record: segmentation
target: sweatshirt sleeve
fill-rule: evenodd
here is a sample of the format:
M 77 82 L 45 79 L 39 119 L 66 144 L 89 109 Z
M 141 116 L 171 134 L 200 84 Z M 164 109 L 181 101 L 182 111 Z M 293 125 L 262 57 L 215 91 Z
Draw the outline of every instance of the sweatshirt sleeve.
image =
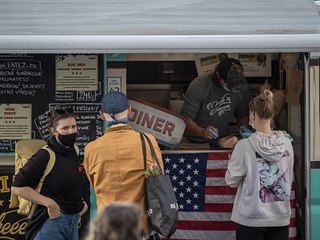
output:
M 246 173 L 246 167 L 244 153 L 244 149 L 243 142 L 241 139 L 236 145 L 232 153 L 231 158 L 228 163 L 227 172 L 226 170 L 225 176 L 225 180 L 228 185 L 235 188 L 238 187 Z

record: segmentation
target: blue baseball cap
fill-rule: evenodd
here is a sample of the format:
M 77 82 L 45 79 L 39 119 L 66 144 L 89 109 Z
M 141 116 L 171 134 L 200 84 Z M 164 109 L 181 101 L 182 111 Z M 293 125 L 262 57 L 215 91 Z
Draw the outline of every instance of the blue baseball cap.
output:
M 121 92 L 108 92 L 102 99 L 101 104 L 101 108 L 102 112 L 109 114 L 112 116 L 119 113 L 123 112 L 129 108 L 129 104 L 126 95 Z

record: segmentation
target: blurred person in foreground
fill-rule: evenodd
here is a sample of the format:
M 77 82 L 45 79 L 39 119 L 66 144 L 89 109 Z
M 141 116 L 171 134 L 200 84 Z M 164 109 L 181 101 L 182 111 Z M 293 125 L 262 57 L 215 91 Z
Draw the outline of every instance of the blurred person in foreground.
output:
M 291 214 L 291 209 L 290 198 L 293 175 L 294 154 L 292 145 L 289 139 L 280 131 L 273 131 L 271 126 L 274 113 L 274 104 L 272 99 L 273 95 L 270 90 L 264 90 L 261 94 L 251 100 L 249 105 L 250 113 L 250 123 L 256 131 L 249 138 L 240 140 L 236 145 L 229 161 L 225 177 L 225 181 L 229 186 L 238 188 L 234 202 L 231 220 L 236 223 L 236 240 L 288 240 L 289 236 L 289 226 Z
M 106 206 L 98 211 L 98 213 L 92 222 L 90 226 L 89 232 L 86 240 L 142 240 L 142 229 L 140 223 L 142 214 L 141 209 L 138 205 L 131 203 L 115 203 Z
M 142 218 L 142 225 L 146 239 L 155 240 L 160 238 L 151 228 L 148 217 L 146 213 L 146 208 L 144 162 L 140 133 L 134 130 L 129 124 L 129 117 L 131 110 L 126 95 L 120 92 L 111 92 L 103 96 L 100 115 L 107 125 L 104 135 L 86 145 L 85 149 L 84 164 L 87 176 L 93 187 L 96 194 L 98 211 L 106 205 L 121 201 L 135 202 L 144 210 Z M 150 134 L 146 134 L 150 139 L 154 148 L 162 169 L 163 169 L 163 163 L 160 149 L 154 137 Z M 154 163 L 151 150 L 147 148 L 146 156 L 147 162 L 147 167 Z

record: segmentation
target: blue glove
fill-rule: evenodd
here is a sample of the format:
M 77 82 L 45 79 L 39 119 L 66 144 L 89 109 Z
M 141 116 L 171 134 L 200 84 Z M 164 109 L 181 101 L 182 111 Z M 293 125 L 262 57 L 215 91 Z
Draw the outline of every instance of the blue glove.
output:
M 251 130 L 246 127 L 242 125 L 242 126 L 239 127 L 239 133 L 242 138 L 247 138 L 251 136 L 252 132 Z

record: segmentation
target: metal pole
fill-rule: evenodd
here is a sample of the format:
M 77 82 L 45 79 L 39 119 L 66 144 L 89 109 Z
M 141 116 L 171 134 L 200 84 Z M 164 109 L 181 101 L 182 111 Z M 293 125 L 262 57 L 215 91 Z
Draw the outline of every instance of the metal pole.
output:
M 303 143 L 304 149 L 304 162 L 305 170 L 304 168 L 305 192 L 306 193 L 305 200 L 305 240 L 311 240 L 311 234 L 310 199 L 310 188 L 311 190 L 310 182 L 310 178 L 311 144 L 311 126 L 310 113 L 311 109 L 310 90 L 310 55 L 309 53 L 305 55 L 304 74 L 305 72 L 304 81 L 304 98 L 305 106 L 304 111 L 305 109 L 304 120 L 304 145 Z

